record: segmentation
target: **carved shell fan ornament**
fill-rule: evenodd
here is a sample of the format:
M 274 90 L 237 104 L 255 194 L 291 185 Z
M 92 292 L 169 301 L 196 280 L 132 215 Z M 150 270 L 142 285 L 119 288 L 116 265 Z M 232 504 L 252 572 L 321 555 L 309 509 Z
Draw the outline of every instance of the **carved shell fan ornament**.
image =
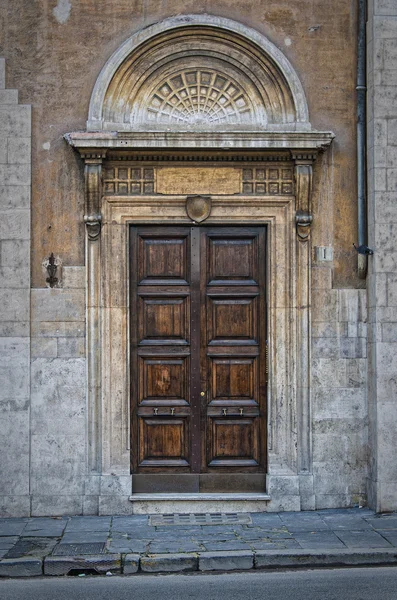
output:
M 227 75 L 209 69 L 203 70 L 193 69 L 181 71 L 171 76 L 160 84 L 149 100 L 147 111 L 147 117 L 148 121 L 159 124 L 176 123 L 193 127 L 199 127 L 229 124 L 249 123 L 252 119 L 252 107 L 250 99 L 241 87 Z

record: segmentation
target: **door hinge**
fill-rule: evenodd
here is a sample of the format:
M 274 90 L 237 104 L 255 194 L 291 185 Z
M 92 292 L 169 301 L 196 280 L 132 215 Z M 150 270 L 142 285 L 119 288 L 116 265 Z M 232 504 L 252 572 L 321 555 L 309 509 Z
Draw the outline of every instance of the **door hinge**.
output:
M 268 378 L 269 368 L 269 357 L 268 344 L 268 340 L 266 340 L 265 345 L 265 364 L 266 382 Z

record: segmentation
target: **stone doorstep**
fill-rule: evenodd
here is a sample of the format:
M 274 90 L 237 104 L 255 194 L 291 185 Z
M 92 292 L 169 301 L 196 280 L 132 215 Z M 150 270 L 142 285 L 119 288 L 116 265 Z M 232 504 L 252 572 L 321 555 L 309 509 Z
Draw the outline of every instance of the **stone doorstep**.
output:
M 0 561 L 0 577 L 28 577 L 45 575 L 50 576 L 66 576 L 71 570 L 82 571 L 94 571 L 102 575 L 109 573 L 116 575 L 122 574 L 126 575 L 144 573 L 167 573 L 199 571 L 203 572 L 216 571 L 238 571 L 256 569 L 301 568 L 355 566 L 360 567 L 378 565 L 397 565 L 397 549 L 369 549 L 351 550 L 347 549 L 337 550 L 333 549 L 311 550 L 299 549 L 295 550 L 285 550 L 210 552 L 142 555 L 136 554 L 109 554 L 73 556 L 48 556 L 43 560 L 35 558 L 4 559 Z

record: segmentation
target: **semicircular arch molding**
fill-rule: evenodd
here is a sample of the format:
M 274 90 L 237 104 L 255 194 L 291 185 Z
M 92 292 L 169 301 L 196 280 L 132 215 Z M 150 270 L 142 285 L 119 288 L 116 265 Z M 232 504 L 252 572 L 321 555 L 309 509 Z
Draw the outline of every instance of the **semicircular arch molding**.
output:
M 190 15 L 165 20 L 135 34 L 118 49 L 105 65 L 98 78 L 91 99 L 87 127 L 89 131 L 189 130 L 259 129 L 275 131 L 310 131 L 307 104 L 301 83 L 289 61 L 270 41 L 256 31 L 230 20 L 206 15 Z

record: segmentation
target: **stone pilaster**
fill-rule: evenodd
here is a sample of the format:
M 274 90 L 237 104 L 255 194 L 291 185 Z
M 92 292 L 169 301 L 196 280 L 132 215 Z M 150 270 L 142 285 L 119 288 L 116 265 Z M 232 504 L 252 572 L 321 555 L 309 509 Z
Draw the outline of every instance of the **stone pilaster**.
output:
M 297 424 L 298 442 L 298 472 L 301 479 L 300 486 L 302 509 L 315 509 L 312 475 L 312 444 L 311 421 L 310 381 L 311 359 L 311 254 L 310 231 L 312 219 L 312 183 L 313 171 L 312 164 L 317 154 L 297 152 L 292 151 L 292 156 L 295 162 L 296 210 L 297 256 L 297 298 L 298 302 L 297 319 L 296 355 L 297 359 L 297 410 L 298 420 Z
M 102 190 L 102 161 L 106 153 L 101 151 L 90 153 L 81 153 L 85 161 L 85 213 L 86 233 L 87 311 L 87 360 L 88 364 L 87 413 L 88 467 L 89 473 L 100 473 L 102 464 L 101 423 L 101 363 L 100 308 L 101 272 L 100 262 L 101 252 L 100 237 L 102 222 L 101 210 Z
M 397 230 L 397 4 L 389 0 L 370 0 L 368 4 L 367 48 L 368 82 L 368 195 L 369 246 L 374 249 L 374 255 L 368 259 L 368 342 L 368 393 L 370 454 L 369 493 L 369 505 L 377 511 L 391 511 L 397 509 L 397 463 L 394 458 L 397 441 L 397 256 L 396 248 Z
M 1 381 L 0 394 L 0 516 L 24 516 L 30 513 L 29 482 L 30 362 L 30 203 L 31 181 L 31 106 L 18 104 L 18 91 L 5 88 L 5 60 L 0 58 L 0 377 Z

